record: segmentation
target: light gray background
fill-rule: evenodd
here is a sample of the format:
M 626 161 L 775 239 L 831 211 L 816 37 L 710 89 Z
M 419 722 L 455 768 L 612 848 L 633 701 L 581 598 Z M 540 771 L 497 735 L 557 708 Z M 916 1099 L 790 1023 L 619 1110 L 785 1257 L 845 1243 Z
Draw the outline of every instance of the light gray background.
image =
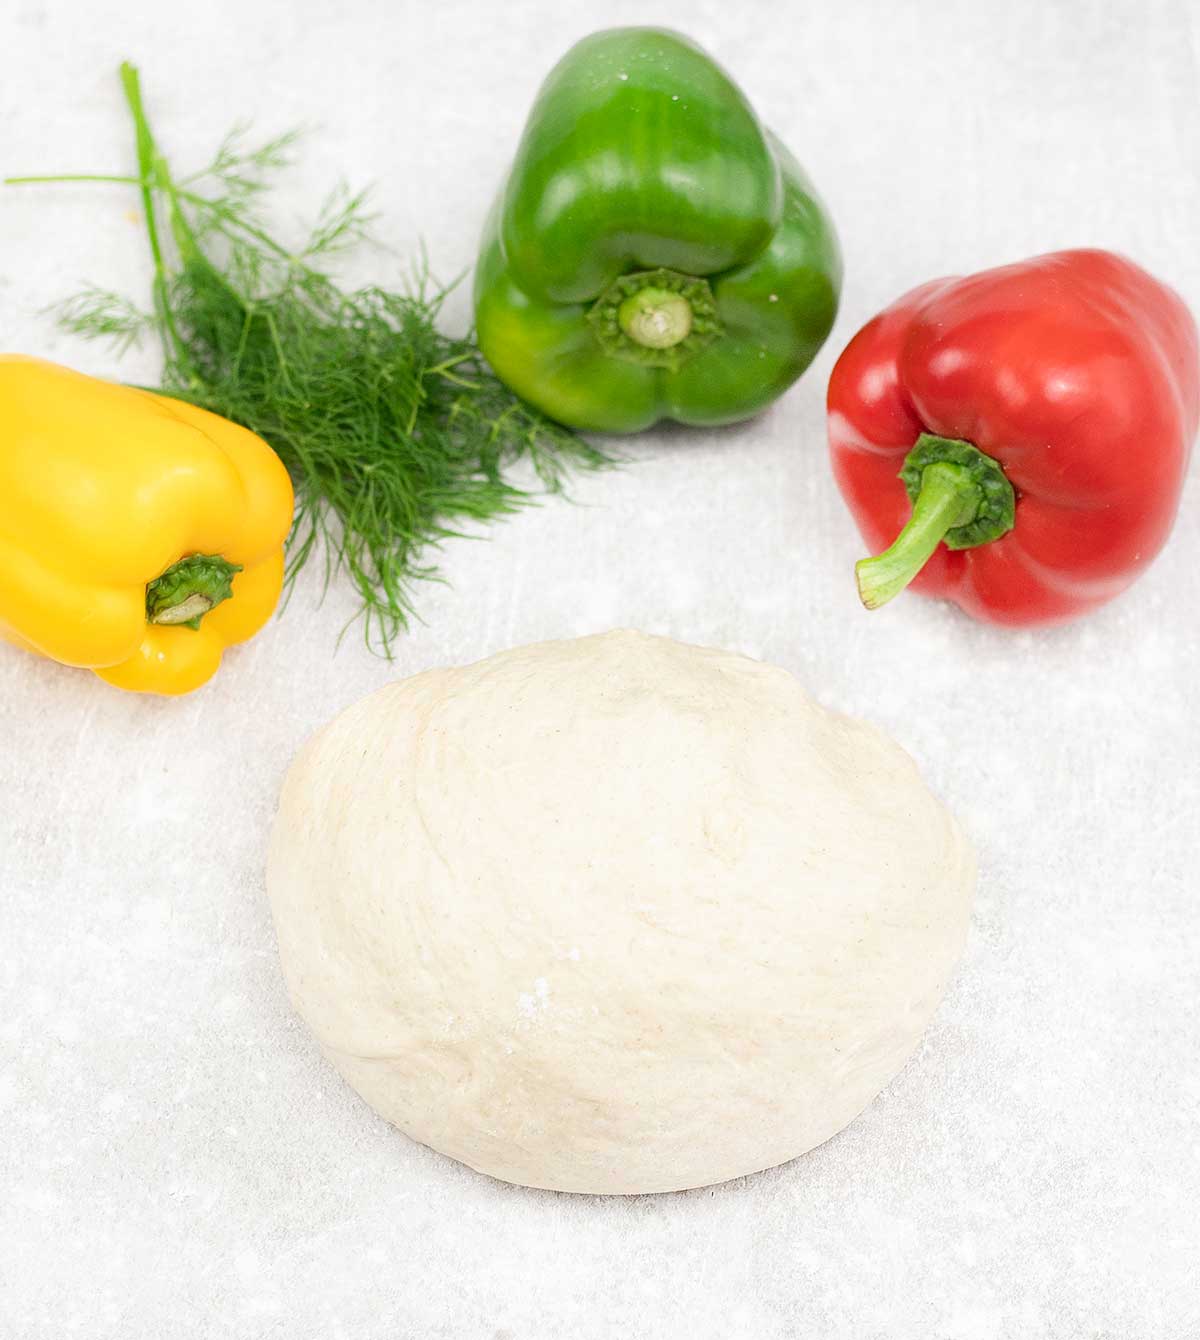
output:
M 423 236 L 442 274 L 470 265 L 482 216 L 542 75 L 576 37 L 607 23 L 667 21 L 706 43 L 810 170 L 839 225 L 848 268 L 843 309 L 829 346 L 797 388 L 760 420 L 727 432 L 651 433 L 629 446 L 630 468 L 577 482 L 578 508 L 556 501 L 443 554 L 450 585 L 421 592 L 422 616 L 391 666 L 337 635 L 354 606 L 340 583 L 320 606 L 314 583 L 205 690 L 179 703 L 121 695 L 90 676 L 0 650 L 0 1331 L 8 1338 L 209 1337 L 686 1340 L 1193 1340 L 1200 1332 L 1200 1072 L 1197 719 L 1200 483 L 1193 474 L 1170 549 L 1131 594 L 1085 622 L 1055 632 L 998 632 L 913 597 L 871 617 L 856 607 L 850 572 L 859 545 L 825 463 L 822 393 L 834 356 L 865 318 L 914 282 L 1079 243 L 1124 249 L 1200 303 L 1200 138 L 1197 6 L 1176 3 L 932 3 L 484 4 L 213 0 L 200 5 L 6 0 L 0 16 L 0 170 L 132 169 L 132 143 L 114 69 L 126 55 L 142 63 L 152 120 L 180 168 L 196 164 L 238 115 L 268 133 L 303 121 L 321 126 L 282 191 L 287 212 L 303 213 L 336 177 L 376 182 L 381 235 L 399 254 L 363 257 L 358 273 L 391 282 Z M 619 624 L 742 649 L 793 669 L 824 702 L 870 717 L 902 740 L 978 842 L 982 871 L 970 948 L 953 989 L 912 1064 L 851 1129 L 793 1165 L 716 1189 L 639 1199 L 591 1199 L 511 1189 L 469 1172 L 385 1127 L 321 1061 L 285 999 L 262 885 L 265 840 L 284 766 L 303 738 L 332 713 L 398 674 Z M 132 190 L 84 187 L 0 192 L 0 344 L 108 375 L 153 376 L 152 353 L 125 360 L 60 337 L 39 310 L 89 278 L 145 297 L 149 270 Z M 465 293 L 448 314 L 466 324 Z

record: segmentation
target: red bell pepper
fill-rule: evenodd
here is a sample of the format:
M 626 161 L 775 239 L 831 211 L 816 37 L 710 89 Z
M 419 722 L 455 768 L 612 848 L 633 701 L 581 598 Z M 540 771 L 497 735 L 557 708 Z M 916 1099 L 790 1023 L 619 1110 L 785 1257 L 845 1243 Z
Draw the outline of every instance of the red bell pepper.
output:
M 1159 553 L 1171 529 L 1200 412 L 1200 361 L 1195 323 L 1178 295 L 1128 260 L 1097 249 L 1054 253 L 968 277 L 933 281 L 903 297 L 856 334 L 834 367 L 828 391 L 829 435 L 835 477 L 873 554 L 856 567 L 862 601 L 873 609 L 909 585 L 924 594 L 949 598 L 977 618 L 1011 626 L 1064 621 L 1105 603 L 1129 585 Z

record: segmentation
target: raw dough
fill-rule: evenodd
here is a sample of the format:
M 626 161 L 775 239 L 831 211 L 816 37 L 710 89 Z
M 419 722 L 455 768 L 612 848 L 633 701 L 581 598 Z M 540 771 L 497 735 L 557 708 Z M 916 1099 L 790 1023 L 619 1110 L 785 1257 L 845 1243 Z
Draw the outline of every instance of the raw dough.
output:
M 975 869 L 969 846 L 902 750 L 872 726 L 822 710 L 787 672 L 737 656 L 627 631 L 516 649 L 469 667 L 429 671 L 383 689 L 344 712 L 307 744 L 288 775 L 272 840 L 268 882 L 289 993 L 328 1057 L 374 1109 L 414 1138 L 502 1180 L 575 1192 L 634 1193 L 698 1187 L 785 1162 L 831 1137 L 865 1107 L 906 1061 L 944 990 L 964 941 Z

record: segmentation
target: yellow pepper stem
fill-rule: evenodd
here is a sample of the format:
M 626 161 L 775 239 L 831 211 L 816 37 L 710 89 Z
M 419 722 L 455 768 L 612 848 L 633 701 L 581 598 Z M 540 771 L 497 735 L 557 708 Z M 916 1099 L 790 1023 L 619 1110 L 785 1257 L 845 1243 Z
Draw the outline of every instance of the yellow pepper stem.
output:
M 146 590 L 146 612 L 149 623 L 164 625 L 181 625 L 197 630 L 204 615 L 233 594 L 232 579 L 242 568 L 216 555 L 194 554 L 181 559 L 148 584 Z

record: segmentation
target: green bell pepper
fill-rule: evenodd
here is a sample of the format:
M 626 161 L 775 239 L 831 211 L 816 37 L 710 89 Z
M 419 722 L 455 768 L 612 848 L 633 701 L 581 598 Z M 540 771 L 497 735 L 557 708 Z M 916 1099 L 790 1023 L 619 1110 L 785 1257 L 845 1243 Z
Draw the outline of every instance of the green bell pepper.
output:
M 832 328 L 842 269 L 833 226 L 801 167 L 757 118 L 742 92 L 705 52 L 681 34 L 650 28 L 623 28 L 594 33 L 572 48 L 549 75 L 534 103 L 512 170 L 488 219 L 476 273 L 475 302 L 478 343 L 495 371 L 518 394 L 566 425 L 604 432 L 636 432 L 665 417 L 697 426 L 730 423 L 757 413 L 787 389 L 809 364 Z

